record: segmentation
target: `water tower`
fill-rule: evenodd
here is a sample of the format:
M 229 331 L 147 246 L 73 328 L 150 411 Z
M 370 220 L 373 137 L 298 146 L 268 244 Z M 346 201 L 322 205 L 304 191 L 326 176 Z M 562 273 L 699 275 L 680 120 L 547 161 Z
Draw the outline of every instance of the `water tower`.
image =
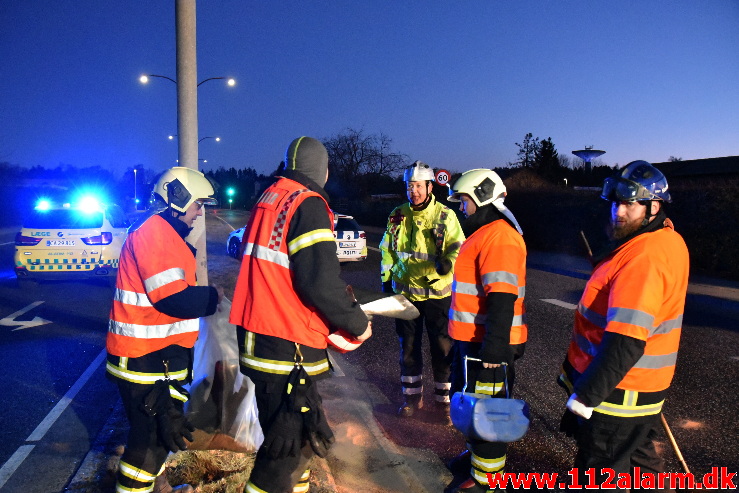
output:
M 572 153 L 580 158 L 585 162 L 585 166 L 586 172 L 591 172 L 591 160 L 596 158 L 607 152 L 602 150 L 594 150 L 592 146 L 586 146 L 585 149 L 572 151 Z

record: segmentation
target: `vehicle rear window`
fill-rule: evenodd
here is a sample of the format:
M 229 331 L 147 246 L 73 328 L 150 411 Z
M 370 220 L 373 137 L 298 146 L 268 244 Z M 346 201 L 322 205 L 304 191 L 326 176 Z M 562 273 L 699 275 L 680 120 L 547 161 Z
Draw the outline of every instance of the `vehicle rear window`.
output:
M 336 225 L 335 230 L 338 231 L 358 231 L 361 229 L 358 223 L 354 219 L 344 218 L 339 218 Z
M 35 211 L 26 218 L 22 227 L 33 229 L 81 229 L 100 228 L 103 224 L 103 216 L 102 212 L 84 213 L 80 211 L 71 209 L 52 209 L 54 210 Z

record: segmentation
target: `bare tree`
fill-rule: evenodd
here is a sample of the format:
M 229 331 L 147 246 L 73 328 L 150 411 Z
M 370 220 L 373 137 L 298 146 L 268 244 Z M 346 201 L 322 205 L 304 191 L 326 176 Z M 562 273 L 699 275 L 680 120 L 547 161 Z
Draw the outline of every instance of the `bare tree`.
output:
M 347 128 L 344 132 L 325 140 L 324 144 L 328 150 L 331 173 L 335 173 L 343 183 L 350 183 L 361 175 L 373 174 L 390 175 L 396 173 L 402 168 L 407 158 L 404 154 L 393 152 L 391 148 L 392 141 L 385 133 L 366 135 L 363 131 Z

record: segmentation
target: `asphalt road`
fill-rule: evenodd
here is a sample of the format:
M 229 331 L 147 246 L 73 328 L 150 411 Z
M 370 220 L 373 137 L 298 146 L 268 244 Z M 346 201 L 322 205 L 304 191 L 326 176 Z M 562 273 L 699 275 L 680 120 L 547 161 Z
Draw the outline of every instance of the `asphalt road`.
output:
M 62 490 L 85 456 L 117 399 L 115 388 L 105 378 L 101 368 L 112 290 L 105 281 L 88 281 L 52 282 L 19 286 L 12 269 L 14 231 L 1 230 L 0 235 L 0 366 L 3 375 L 0 400 L 0 489 L 4 492 L 53 492 Z
M 104 284 L 70 282 L 43 284 L 35 290 L 19 290 L 12 272 L 12 233 L 0 232 L 0 320 L 8 320 L 9 325 L 0 325 L 0 365 L 6 388 L 0 394 L 0 490 L 25 493 L 63 491 L 118 398 L 114 387 L 106 381 L 98 359 L 103 349 L 111 289 Z M 721 303 L 706 295 L 689 296 L 677 372 L 664 411 L 692 471 L 699 475 L 710 471 L 711 466 L 725 466 L 734 471 L 739 470 L 738 398 L 734 389 L 739 376 L 739 310 L 736 303 Z M 566 396 L 554 383 L 569 340 L 574 307 L 586 282 L 581 278 L 558 273 L 559 264 L 549 269 L 529 268 L 527 284 L 527 308 L 530 336 L 525 355 L 517 366 L 516 397 L 528 400 L 532 411 L 532 426 L 526 437 L 509 448 L 509 470 L 519 472 L 557 472 L 564 475 L 570 467 L 575 445 L 557 431 Z M 419 458 L 429 453 L 445 462 L 464 447 L 463 436 L 441 421 L 430 405 L 408 421 L 394 415 L 401 401 L 397 339 L 392 321 L 378 317 L 374 323 L 374 336 L 357 351 L 339 357 L 341 365 L 372 398 L 371 414 L 377 427 L 393 445 L 416 452 Z M 223 284 L 230 298 L 239 262 L 226 256 L 225 239 L 231 229 L 245 224 L 245 215 L 238 211 L 224 211 L 208 217 L 208 255 L 211 280 Z M 342 276 L 353 285 L 367 289 L 379 289 L 379 234 L 369 233 L 370 252 L 367 261 L 342 264 Z M 680 467 L 664 436 L 660 438 L 671 471 L 680 471 Z M 432 378 L 428 367 L 424 373 L 427 401 L 431 401 Z M 36 316 L 48 322 L 25 328 Z

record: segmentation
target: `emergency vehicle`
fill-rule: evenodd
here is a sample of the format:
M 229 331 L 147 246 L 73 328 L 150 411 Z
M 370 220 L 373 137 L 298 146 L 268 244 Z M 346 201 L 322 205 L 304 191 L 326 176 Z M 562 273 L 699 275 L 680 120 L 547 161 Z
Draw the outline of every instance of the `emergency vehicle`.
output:
M 108 278 L 111 283 L 115 281 L 121 249 L 126 238 L 129 222 L 123 210 L 118 205 L 104 205 L 91 197 L 85 197 L 75 204 L 67 203 L 57 205 L 42 199 L 23 221 L 22 229 L 15 237 L 15 272 L 18 280 L 55 280 L 87 278 L 93 277 Z

